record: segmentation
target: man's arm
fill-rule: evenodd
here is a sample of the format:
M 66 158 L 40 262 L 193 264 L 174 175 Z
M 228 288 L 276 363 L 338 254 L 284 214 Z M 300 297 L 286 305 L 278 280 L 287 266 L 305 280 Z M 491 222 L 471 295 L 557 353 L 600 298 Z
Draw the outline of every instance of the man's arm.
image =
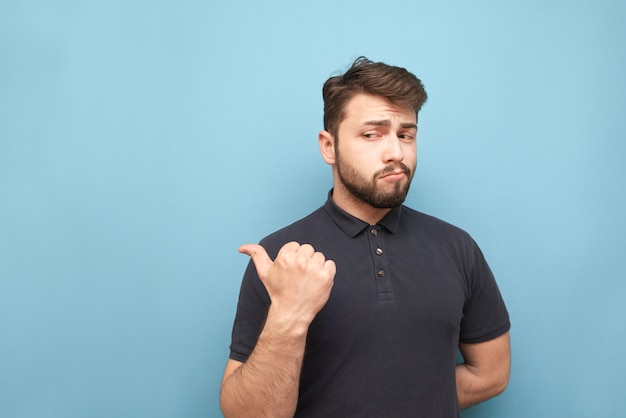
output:
M 293 417 L 296 408 L 298 395 L 299 379 L 304 349 L 305 338 L 301 338 L 297 335 L 291 335 L 280 330 L 280 325 L 275 325 L 271 322 L 267 322 L 251 355 L 245 363 L 229 359 L 223 378 L 221 394 L 221 407 L 225 417 Z
M 253 351 L 245 363 L 229 359 L 223 378 L 220 396 L 220 404 L 225 417 L 293 417 L 297 405 L 299 380 L 308 328 L 315 316 L 328 300 L 336 269 L 333 261 L 326 260 L 323 254 L 314 251 L 313 247 L 292 242 L 283 246 L 273 262 L 262 247 L 257 245 L 243 245 L 239 251 L 251 256 L 260 278 L 268 292 L 271 302 L 265 324 Z
M 482 343 L 468 344 L 461 343 L 459 347 L 465 362 L 456 366 L 456 378 L 457 390 L 460 408 L 463 409 L 491 398 L 503 392 L 508 383 L 510 374 L 510 343 L 508 332 L 496 338 Z

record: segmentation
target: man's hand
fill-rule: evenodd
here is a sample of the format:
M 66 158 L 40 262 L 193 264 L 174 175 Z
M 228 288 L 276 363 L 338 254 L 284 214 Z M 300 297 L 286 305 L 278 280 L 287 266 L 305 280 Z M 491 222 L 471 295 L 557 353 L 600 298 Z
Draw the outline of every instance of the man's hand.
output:
M 329 297 L 336 271 L 335 263 L 331 260 L 327 260 L 323 254 L 315 251 L 311 245 L 307 244 L 301 245 L 296 242 L 288 242 L 281 249 L 273 262 L 263 247 L 255 244 L 248 244 L 240 246 L 239 251 L 250 256 L 257 270 L 257 274 L 267 290 L 271 300 L 271 314 L 288 321 L 308 326 L 326 303 Z
M 220 404 L 225 417 L 293 417 L 297 406 L 299 381 L 309 325 L 328 300 L 336 271 L 335 262 L 326 259 L 322 253 L 314 251 L 312 245 L 290 242 L 283 246 L 273 262 L 262 246 L 251 244 L 241 245 L 239 251 L 250 256 L 271 299 L 271 303 L 265 323 L 254 349 L 245 363 L 230 359 L 227 364 L 222 383 Z

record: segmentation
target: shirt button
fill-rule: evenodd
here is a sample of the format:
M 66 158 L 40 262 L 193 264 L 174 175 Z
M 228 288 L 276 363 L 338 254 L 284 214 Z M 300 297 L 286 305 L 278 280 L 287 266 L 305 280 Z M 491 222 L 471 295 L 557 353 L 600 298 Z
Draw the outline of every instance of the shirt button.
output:
M 378 256 L 379 254 L 379 256 L 383 254 L 383 250 L 379 248 L 378 247 L 375 251 Z
M 377 271 L 377 275 L 382 278 L 384 275 L 385 274 L 383 269 L 381 269 Z
M 371 235 L 372 235 L 376 236 L 377 234 L 377 230 L 373 228 L 370 230 Z

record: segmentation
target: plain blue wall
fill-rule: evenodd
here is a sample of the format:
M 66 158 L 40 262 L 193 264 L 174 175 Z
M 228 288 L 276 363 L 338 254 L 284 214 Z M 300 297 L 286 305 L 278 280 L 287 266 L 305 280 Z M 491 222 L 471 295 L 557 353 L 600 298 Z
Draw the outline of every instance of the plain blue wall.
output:
M 430 96 L 420 118 L 420 161 L 408 204 L 467 229 L 480 244 L 497 276 L 512 317 L 513 371 L 509 389 L 501 397 L 466 411 L 463 417 L 626 417 L 626 371 L 621 350 L 626 342 L 626 221 L 626 46 L 626 2 L 604 0 L 515 2 L 320 0 L 313 2 L 267 1 L 2 1 L 0 13 L 0 416 L 10 418 L 67 417 L 219 417 L 218 393 L 241 276 L 247 260 L 235 249 L 303 216 L 323 203 L 332 176 L 319 155 L 316 139 L 322 120 L 321 84 L 359 55 L 407 67 L 423 79 Z

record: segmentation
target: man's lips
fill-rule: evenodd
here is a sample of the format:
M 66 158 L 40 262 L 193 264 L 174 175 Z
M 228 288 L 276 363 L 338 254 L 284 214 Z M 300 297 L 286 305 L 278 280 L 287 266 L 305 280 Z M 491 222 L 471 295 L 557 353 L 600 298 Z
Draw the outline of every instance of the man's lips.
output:
M 406 171 L 402 170 L 395 170 L 395 171 L 383 174 L 378 178 L 388 180 L 390 181 L 399 180 L 405 177 L 406 177 Z

